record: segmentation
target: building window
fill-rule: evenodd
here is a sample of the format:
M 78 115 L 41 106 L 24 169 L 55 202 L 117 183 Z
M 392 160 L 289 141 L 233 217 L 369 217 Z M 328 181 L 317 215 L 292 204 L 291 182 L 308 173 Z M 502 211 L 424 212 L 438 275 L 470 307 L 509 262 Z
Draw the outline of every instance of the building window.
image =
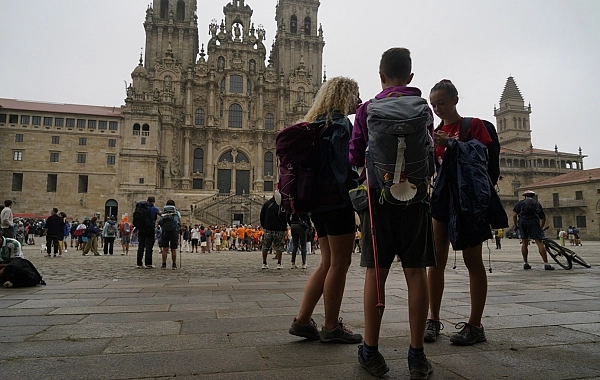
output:
M 141 129 L 140 125 L 136 123 L 135 125 L 134 123 L 133 130 L 133 135 L 135 136 L 139 136 L 140 134 Z
M 63 127 L 64 123 L 64 118 L 55 118 L 55 126 L 58 127 Z
M 141 140 L 141 145 L 146 145 L 146 137 L 142 137 Z
M 231 75 L 230 78 L 230 92 L 233 93 L 243 93 L 243 77 L 239 75 Z
M 559 207 L 559 193 L 554 193 L 552 194 L 553 198 L 553 207 Z
M 71 118 L 67 118 L 66 121 L 66 127 L 69 128 L 74 128 L 75 126 L 75 119 Z
M 77 156 L 77 163 L 86 163 L 86 153 L 78 153 Z
M 264 176 L 272 176 L 273 174 L 273 153 L 271 152 L 266 152 L 264 155 Z
M 193 189 L 202 189 L 203 187 L 203 180 L 201 179 L 193 179 Z
M 83 137 L 80 137 L 79 140 L 79 145 L 87 145 L 87 138 Z
M 20 192 L 22 191 L 23 183 L 23 173 L 13 173 L 12 182 L 12 191 L 16 191 Z
M 553 222 L 554 228 L 562 228 L 562 216 L 553 216 Z
M 168 18 L 169 6 L 169 0 L 161 0 L 160 5 L 160 18 L 162 19 L 166 19 Z
M 109 139 L 108 142 L 108 147 L 116 147 L 116 139 Z
M 233 128 L 242 128 L 242 107 L 238 104 L 234 103 L 229 107 L 228 122 L 228 127 Z
M 578 200 L 583 200 L 583 191 L 576 191 L 575 194 L 575 199 Z
M 113 131 L 117 131 L 118 129 L 118 122 L 114 121 L 110 121 L 109 124 L 109 130 Z
M 57 190 L 57 174 L 48 174 L 47 177 L 47 192 L 56 192 Z
M 274 122 L 274 118 L 273 114 L 269 113 L 265 116 L 265 129 L 268 130 L 274 130 L 275 127 Z
M 13 151 L 13 160 L 16 161 L 22 161 L 23 155 L 23 151 Z
M 98 124 L 98 129 L 101 130 L 106 130 L 107 128 L 107 123 L 108 125 L 107 121 L 99 121 Z
M 184 21 L 185 15 L 185 2 L 182 0 L 178 0 L 177 3 L 176 20 L 179 21 Z
M 110 165 L 115 165 L 116 161 L 116 156 L 114 155 L 108 155 L 107 158 L 107 164 Z
M 21 118 L 21 124 L 23 124 L 28 125 L 30 122 L 30 116 L 26 115 L 22 115 Z
M 78 186 L 78 193 L 87 193 L 88 191 L 88 176 L 86 175 L 79 175 Z
M 39 125 L 37 126 L 41 125 L 41 117 L 39 116 L 33 116 L 32 119 L 32 124 L 35 125 Z
M 149 136 L 149 130 L 150 128 L 148 124 L 144 124 L 142 127 L 142 136 Z
M 225 79 L 221 79 L 223 80 L 220 83 L 220 89 L 221 93 L 224 93 L 225 91 Z
M 139 178 L 139 184 L 144 184 L 144 178 Z
M 52 144 L 59 144 L 60 140 L 60 136 L 52 136 L 51 139 Z
M 59 152 L 50 152 L 50 162 L 59 162 Z
M 16 115 L 10 114 L 9 117 L 9 123 L 12 124 L 17 124 L 18 122 L 18 115 Z
M 597 189 L 597 194 L 600 195 L 600 189 Z
M 52 126 L 53 124 L 53 118 L 51 117 L 44 117 L 43 121 L 43 125 L 46 126 Z
M 311 18 L 307 16 L 304 20 L 304 34 L 307 35 L 311 35 Z
M 203 158 L 204 160 L 203 154 L 203 150 L 199 148 L 198 148 L 194 150 L 193 171 L 195 173 L 203 173 Z
M 195 116 L 195 125 L 199 125 L 200 126 L 204 125 L 204 110 L 200 108 L 199 107 L 196 111 Z
M 237 156 L 236 154 L 235 162 L 238 163 L 249 163 L 249 160 L 247 156 L 243 153 L 238 151 Z
M 1 114 L 0 112 L 0 123 L 6 123 L 7 118 L 7 114 Z
M 23 142 L 23 134 L 15 134 L 15 142 Z
M 584 215 L 582 216 L 576 216 L 576 224 L 578 228 L 585 228 L 587 227 L 586 220 L 586 216 Z
M 96 129 L 97 121 L 95 120 L 88 120 L 88 129 Z
M 273 185 L 273 181 L 264 181 L 264 192 L 272 192 L 274 190 Z
M 77 128 L 82 129 L 86 128 L 85 127 L 86 122 L 85 119 L 77 119 Z
M 290 21 L 290 32 L 294 34 L 298 33 L 297 32 L 297 17 L 296 15 L 292 15 Z

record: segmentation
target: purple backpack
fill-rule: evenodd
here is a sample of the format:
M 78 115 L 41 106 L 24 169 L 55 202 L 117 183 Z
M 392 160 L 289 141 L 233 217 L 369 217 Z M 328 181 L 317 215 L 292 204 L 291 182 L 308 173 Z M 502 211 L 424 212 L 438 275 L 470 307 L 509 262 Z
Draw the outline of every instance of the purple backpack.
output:
M 319 146 L 320 134 L 327 123 L 323 122 L 302 122 L 286 127 L 277 134 L 276 141 L 276 153 L 279 163 L 279 178 L 275 198 L 285 211 L 292 214 L 312 212 L 319 203 L 317 187 L 318 174 L 321 163 L 319 152 Z

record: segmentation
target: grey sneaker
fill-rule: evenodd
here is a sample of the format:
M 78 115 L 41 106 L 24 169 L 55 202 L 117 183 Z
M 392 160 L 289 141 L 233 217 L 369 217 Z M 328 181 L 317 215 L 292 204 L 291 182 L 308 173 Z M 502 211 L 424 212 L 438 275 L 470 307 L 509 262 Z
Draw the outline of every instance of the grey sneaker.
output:
M 326 343 L 341 343 L 352 344 L 361 343 L 363 339 L 362 334 L 354 334 L 351 330 L 344 326 L 342 318 L 339 318 L 338 324 L 335 329 L 330 330 L 326 329 L 324 325 L 320 332 L 320 338 L 321 342 Z
M 306 338 L 306 339 L 315 341 L 321 339 L 317 326 L 315 322 L 312 318 L 309 324 L 303 324 L 295 318 L 294 319 L 288 332 L 293 335 Z
M 528 263 L 524 263 L 523 265 L 523 269 L 526 270 L 530 270 L 531 268 L 531 267 Z
M 381 377 L 387 373 L 389 369 L 383 357 L 379 352 L 373 357 L 367 361 L 364 360 L 362 355 L 363 349 L 363 345 L 358 345 L 358 360 L 362 367 L 370 374 L 376 377 Z
M 440 330 L 443 330 L 444 326 L 441 322 L 436 320 L 428 319 L 426 323 L 426 328 L 424 337 L 424 341 L 430 343 L 435 342 L 437 338 L 438 335 L 440 335 Z
M 555 269 L 552 265 L 548 264 L 545 264 L 544 267 L 545 270 L 555 270 Z
M 423 358 L 415 359 L 408 358 L 408 363 L 410 374 L 410 380 L 427 380 L 433 372 L 432 366 L 429 360 L 423 355 Z
M 484 342 L 487 340 L 484 331 L 483 326 L 479 327 L 469 324 L 465 322 L 461 322 L 457 324 L 454 328 L 461 329 L 458 333 L 454 334 L 450 339 L 452 343 L 463 346 L 472 345 L 479 342 Z

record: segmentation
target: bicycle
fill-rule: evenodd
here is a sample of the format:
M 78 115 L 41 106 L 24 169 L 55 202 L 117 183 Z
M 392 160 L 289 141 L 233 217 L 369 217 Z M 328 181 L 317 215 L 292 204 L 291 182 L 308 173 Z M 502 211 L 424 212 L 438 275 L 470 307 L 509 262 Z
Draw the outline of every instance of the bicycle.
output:
M 569 258 L 570 256 L 570 260 L 586 268 L 590 268 L 591 266 L 582 258 L 575 252 L 565 247 L 561 247 L 562 249 Z
M 558 243 L 552 240 L 547 237 L 543 237 L 542 241 L 546 249 L 546 251 L 558 265 L 567 270 L 570 270 L 572 267 L 572 256 L 566 253 L 563 246 L 562 248 Z M 543 231 L 545 232 L 549 227 L 546 227 Z

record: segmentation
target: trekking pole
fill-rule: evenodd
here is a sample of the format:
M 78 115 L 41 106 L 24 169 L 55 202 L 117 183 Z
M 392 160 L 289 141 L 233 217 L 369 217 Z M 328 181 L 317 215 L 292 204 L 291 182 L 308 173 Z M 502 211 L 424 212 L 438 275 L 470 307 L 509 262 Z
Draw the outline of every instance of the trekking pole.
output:
M 377 302 L 376 307 L 379 311 L 379 314 L 382 315 L 385 307 L 384 303 L 382 301 L 380 285 L 380 280 L 378 260 L 375 224 L 373 218 L 372 202 L 369 182 L 367 162 L 365 157 L 365 172 L 367 192 L 367 196 L 369 215 L 372 248 L 375 268 L 376 287 L 377 295 Z

